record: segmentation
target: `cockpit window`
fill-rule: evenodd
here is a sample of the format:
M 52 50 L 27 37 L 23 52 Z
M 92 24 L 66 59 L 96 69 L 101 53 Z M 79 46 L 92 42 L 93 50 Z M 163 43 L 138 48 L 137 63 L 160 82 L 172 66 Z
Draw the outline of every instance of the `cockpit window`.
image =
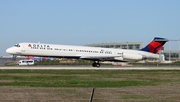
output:
M 17 47 L 21 47 L 20 46 L 19 44 L 17 44 L 13 46 Z

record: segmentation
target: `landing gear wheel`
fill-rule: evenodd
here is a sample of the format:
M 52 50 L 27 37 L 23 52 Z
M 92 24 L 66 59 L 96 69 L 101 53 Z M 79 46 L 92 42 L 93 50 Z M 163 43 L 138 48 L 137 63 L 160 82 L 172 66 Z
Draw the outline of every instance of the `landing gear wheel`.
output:
M 13 55 L 12 59 L 15 61 L 17 57 L 16 55 Z
M 96 63 L 93 63 L 92 66 L 95 67 L 96 67 Z
M 99 69 L 100 65 L 99 62 L 95 62 L 91 65 L 94 67 L 98 67 Z
M 99 69 L 100 65 L 99 62 L 98 64 L 97 62 L 96 67 L 98 67 Z

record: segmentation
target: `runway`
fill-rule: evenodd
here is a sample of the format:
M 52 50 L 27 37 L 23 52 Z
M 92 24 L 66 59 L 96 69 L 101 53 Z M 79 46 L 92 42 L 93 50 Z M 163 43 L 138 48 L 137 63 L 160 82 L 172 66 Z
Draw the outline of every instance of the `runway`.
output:
M 180 70 L 180 67 L 101 67 L 99 68 L 86 66 L 74 67 L 70 66 L 72 67 L 64 66 L 66 67 L 62 66 L 15 66 L 11 67 L 7 66 L 1 66 L 0 69 L 25 69 L 32 70 L 30 69 L 35 70 L 33 69 L 42 70 L 40 69 L 45 70 Z

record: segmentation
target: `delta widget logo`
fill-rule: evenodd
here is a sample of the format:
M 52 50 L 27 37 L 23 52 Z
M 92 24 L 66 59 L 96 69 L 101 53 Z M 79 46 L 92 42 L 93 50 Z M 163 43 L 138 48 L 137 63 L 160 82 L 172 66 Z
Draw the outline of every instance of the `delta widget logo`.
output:
M 31 44 L 28 44 L 28 47 L 31 47 Z

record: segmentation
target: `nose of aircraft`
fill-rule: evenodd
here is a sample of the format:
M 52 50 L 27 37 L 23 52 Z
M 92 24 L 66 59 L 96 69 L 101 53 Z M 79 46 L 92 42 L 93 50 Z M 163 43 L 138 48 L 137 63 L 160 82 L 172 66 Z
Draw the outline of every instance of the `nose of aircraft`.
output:
M 6 51 L 6 53 L 11 54 L 13 54 L 13 49 L 12 48 L 8 48 Z

